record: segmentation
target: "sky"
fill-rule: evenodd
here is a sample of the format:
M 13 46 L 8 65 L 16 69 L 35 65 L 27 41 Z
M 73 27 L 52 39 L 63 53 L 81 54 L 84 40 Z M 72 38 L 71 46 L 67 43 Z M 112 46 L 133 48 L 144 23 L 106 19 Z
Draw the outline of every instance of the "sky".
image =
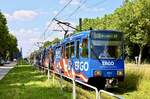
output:
M 50 41 L 57 37 L 62 38 L 64 33 L 59 31 L 53 31 L 57 29 L 62 29 L 53 21 L 51 25 L 48 29 L 48 31 L 47 28 L 51 22 L 51 21 L 58 13 L 70 0 L 0 0 L 0 9 L 7 19 L 7 23 L 10 33 L 17 37 L 18 43 L 18 48 L 21 49 L 22 47 L 23 57 L 27 57 L 30 53 L 37 49 L 38 49 L 38 47 L 42 45 L 42 43 L 38 43 L 36 42 L 41 42 L 49 40 Z M 56 18 L 63 21 L 71 23 L 73 27 L 74 26 L 78 25 L 79 21 L 78 23 L 79 18 L 91 18 L 102 17 L 106 14 L 114 13 L 113 12 L 114 10 L 119 7 L 123 4 L 123 0 L 72 0 L 72 1 Z M 71 14 L 78 8 L 78 9 L 72 16 Z M 45 34 L 44 36 L 44 33 L 45 29 L 46 30 Z

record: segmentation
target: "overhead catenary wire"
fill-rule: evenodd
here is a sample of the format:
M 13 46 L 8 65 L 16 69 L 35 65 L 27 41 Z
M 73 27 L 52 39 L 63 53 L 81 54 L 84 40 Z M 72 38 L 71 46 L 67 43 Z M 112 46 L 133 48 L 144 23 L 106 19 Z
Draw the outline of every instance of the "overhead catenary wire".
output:
M 50 28 L 55 18 L 67 7 L 73 0 L 71 0 L 57 13 L 54 17 L 54 18 L 52 18 L 51 22 L 50 22 L 44 32 L 44 41 L 45 39 L 45 35 L 48 30 L 49 30 L 49 26 Z M 68 15 L 68 18 L 64 19 L 66 20 L 70 19 L 72 15 L 73 16 L 87 1 L 88 0 L 84 0 L 73 12 Z M 98 1 L 100 2 L 93 4 L 95 5 L 89 6 L 86 8 L 91 8 L 97 6 L 107 0 L 101 0 L 103 1 Z M 53 34 L 52 32 L 51 34 Z
M 48 30 L 51 26 L 55 18 L 68 6 L 72 1 L 73 0 L 70 0 L 58 13 L 53 17 L 47 27 L 44 31 L 42 35 L 43 36 L 44 34 L 44 41 L 45 39 L 45 35 Z
M 87 1 L 88 0 L 84 0 L 73 12 L 68 15 L 68 18 L 67 18 L 63 20 L 67 20 L 71 18 L 71 16 L 73 16 L 80 8 L 84 6 L 84 5 Z M 96 7 L 100 5 L 101 4 L 102 4 L 108 0 L 101 0 L 96 3 L 90 6 L 86 6 L 86 9 L 91 9 Z
M 67 20 L 69 19 L 82 7 L 87 1 L 88 0 L 84 0 L 73 12 L 68 15 L 68 18 L 64 19 Z
M 76 15 L 74 14 L 78 12 L 77 11 L 83 7 L 84 5 L 86 9 L 90 9 L 95 8 L 95 7 L 101 5 L 99 4 L 103 4 L 106 0 L 101 0 L 94 4 L 90 6 L 85 6 L 85 3 L 88 1 L 86 0 L 82 1 L 84 2 L 80 2 L 80 4 L 73 12 L 66 16 L 69 16 L 63 20 L 70 20 L 73 15 Z
M 64 36 L 66 36 L 68 33 L 69 29 L 70 28 L 74 30 L 77 30 L 78 32 L 78 29 L 72 26 L 71 25 L 69 22 L 65 22 L 55 19 L 54 19 L 57 23 L 59 26 L 60 28 L 61 26 L 61 29 L 65 32 Z M 62 25 L 69 27 L 68 28 L 68 29 L 65 29 Z
M 108 0 L 100 0 L 100 1 L 96 3 L 91 6 L 88 6 L 85 8 L 89 8 L 87 9 L 99 6 L 101 4 L 102 4 Z
M 90 9 L 86 11 L 92 11 L 92 9 L 94 9 L 100 5 L 104 4 L 107 0 L 98 0 L 98 2 L 91 5 L 90 7 L 90 5 L 88 6 L 84 4 L 87 3 L 86 0 L 81 3 L 83 4 L 81 4 L 70 14 L 69 14 L 67 18 L 63 20 L 70 20 L 71 18 L 71 16 L 75 15 L 75 12 L 76 14 L 78 10 L 78 13 L 80 8 L 80 11 L 82 7 L 86 7 L 83 9 Z M 79 19 L 78 17 L 77 19 Z
M 73 12 L 69 14 L 67 19 L 64 20 L 67 20 L 72 16 L 85 4 L 87 0 L 84 0 Z M 65 25 L 67 26 L 75 30 L 77 29 L 75 28 L 70 25 Z M 52 19 L 58 22 L 58 20 L 56 18 Z M 59 26 L 60 26 L 60 25 L 59 24 Z M 61 25 L 61 27 L 62 27 L 62 26 Z
M 64 7 L 51 19 L 50 18 L 50 23 L 49 23 L 40 37 L 40 39 L 43 35 L 44 36 L 44 40 L 43 41 L 46 39 L 45 36 L 46 32 L 48 31 L 52 24 L 55 18 L 59 16 L 58 15 L 70 4 L 73 0 L 69 0 L 71 1 L 68 1 Z M 33 49 L 33 48 L 34 47 L 30 48 Z M 53 34 L 53 33 L 52 32 L 52 34 Z M 33 45 L 34 45 L 34 44 L 33 43 Z
M 66 20 L 70 19 L 72 15 L 73 16 L 87 1 L 88 0 L 84 0 L 73 12 L 68 15 L 68 18 L 64 19 Z M 101 0 L 103 1 L 98 1 L 100 2 L 93 4 L 95 5 L 89 6 L 86 8 L 91 8 L 97 6 L 102 3 L 105 3 L 103 2 L 107 0 Z M 53 20 L 55 19 L 54 17 Z M 69 3 L 69 2 L 68 1 L 68 3 Z M 71 2 L 70 1 L 70 3 L 71 3 Z M 56 14 L 56 16 L 57 16 L 57 15 Z
M 50 21 L 46 28 L 40 37 L 40 39 L 42 35 L 43 36 L 44 34 L 44 41 L 46 39 L 45 36 L 46 33 L 48 30 L 53 31 L 59 31 L 58 28 L 54 30 L 52 30 L 48 29 L 52 26 L 54 19 L 60 15 L 61 12 L 62 14 L 62 11 L 74 0 L 69 0 L 71 1 L 68 1 L 64 7 L 51 19 L 50 20 Z M 77 12 L 87 1 L 88 0 L 84 0 L 73 12 L 69 14 L 68 19 L 65 20 L 67 20 L 71 18 L 76 12 L 77 14 Z M 94 4 L 90 6 L 85 7 L 88 8 L 88 9 L 91 8 L 98 6 L 106 1 L 107 0 L 103 0 L 99 1 L 99 2 Z M 48 36 L 50 36 L 55 32 L 53 32 Z
M 71 16 L 73 16 L 84 4 L 88 1 L 86 0 L 85 0 L 82 2 L 81 3 L 73 12 L 68 15 L 68 18 L 67 18 L 63 20 L 67 20 L 71 18 Z M 99 2 L 94 4 L 93 6 L 89 6 L 88 8 L 94 7 L 104 2 L 106 0 L 101 0 L 103 1 L 99 1 Z M 56 19 L 53 20 L 58 21 Z M 62 27 L 62 26 L 61 25 L 61 27 Z M 75 30 L 76 30 L 76 29 L 75 28 Z
M 44 41 L 46 39 L 45 36 L 46 32 L 48 31 L 52 24 L 55 18 L 68 6 L 73 0 L 70 0 L 58 13 L 54 16 L 48 25 L 43 34 L 44 34 Z M 64 19 L 66 20 L 70 19 L 72 15 L 73 16 L 87 1 L 88 0 L 84 0 L 73 12 L 68 15 L 68 18 Z M 98 1 L 100 2 L 93 4 L 95 5 L 89 6 L 86 8 L 91 8 L 97 6 L 107 0 L 101 0 L 103 1 Z M 53 34 L 53 33 L 52 32 L 52 34 Z

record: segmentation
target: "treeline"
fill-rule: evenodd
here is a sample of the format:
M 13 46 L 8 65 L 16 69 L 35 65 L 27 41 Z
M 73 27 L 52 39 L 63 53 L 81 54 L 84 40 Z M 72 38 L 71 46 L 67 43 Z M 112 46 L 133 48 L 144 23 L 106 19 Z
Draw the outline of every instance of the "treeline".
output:
M 125 43 L 126 59 L 129 61 L 133 61 L 135 60 L 135 56 L 138 56 L 139 58 L 138 63 L 141 63 L 141 58 L 142 60 L 142 62 L 150 62 L 150 0 L 125 0 L 123 5 L 119 8 L 118 8 L 111 14 L 105 15 L 104 17 L 90 18 L 92 19 L 87 18 L 83 19 L 82 30 L 87 30 L 91 28 L 94 29 L 101 29 L 106 30 L 104 29 L 114 30 L 118 30 L 124 32 L 125 37 L 124 38 Z M 79 28 L 79 26 L 76 27 Z
M 4 60 L 8 60 L 8 59 L 12 60 L 16 53 L 19 51 L 17 47 L 17 41 L 16 37 L 11 34 L 10 33 L 7 26 L 7 21 L 5 17 L 2 13 L 1 11 L 0 14 L 0 57 L 4 59 Z

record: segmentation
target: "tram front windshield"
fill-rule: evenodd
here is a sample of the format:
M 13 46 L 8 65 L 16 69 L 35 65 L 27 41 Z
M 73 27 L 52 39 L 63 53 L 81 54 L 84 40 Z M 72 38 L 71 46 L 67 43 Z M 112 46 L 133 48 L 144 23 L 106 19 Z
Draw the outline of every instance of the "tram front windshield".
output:
M 101 59 L 117 59 L 122 57 L 122 33 L 118 32 L 99 32 L 95 31 L 97 32 L 92 32 L 91 35 L 91 58 L 98 59 L 96 58 Z

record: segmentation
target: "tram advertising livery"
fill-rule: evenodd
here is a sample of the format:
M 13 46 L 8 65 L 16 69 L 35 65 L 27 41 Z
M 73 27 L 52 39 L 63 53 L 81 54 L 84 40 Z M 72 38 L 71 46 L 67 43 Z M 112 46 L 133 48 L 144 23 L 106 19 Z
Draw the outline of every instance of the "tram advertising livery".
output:
M 123 55 L 124 49 L 123 34 L 122 32 L 107 30 L 92 30 L 88 31 L 85 31 L 78 33 L 66 38 L 61 42 L 50 47 L 45 50 L 46 54 L 42 53 L 47 56 L 41 58 L 42 61 L 45 60 L 43 66 L 48 67 L 47 63 L 51 69 L 55 71 L 63 74 L 69 77 L 73 77 L 78 80 L 85 82 L 97 87 L 97 88 L 112 87 L 117 85 L 119 81 L 123 81 L 124 77 L 124 53 Z M 42 59 L 42 58 L 46 58 L 47 59 Z

